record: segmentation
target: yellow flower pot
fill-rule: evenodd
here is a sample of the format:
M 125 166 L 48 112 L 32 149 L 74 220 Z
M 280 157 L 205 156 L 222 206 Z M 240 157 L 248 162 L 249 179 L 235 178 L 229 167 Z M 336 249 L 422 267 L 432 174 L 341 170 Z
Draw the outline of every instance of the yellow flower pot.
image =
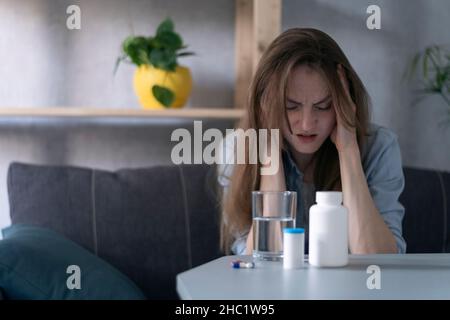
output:
M 182 66 L 177 66 L 175 72 L 166 71 L 149 65 L 142 65 L 136 69 L 133 81 L 134 89 L 141 105 L 145 109 L 165 109 L 166 107 L 159 102 L 153 95 L 152 88 L 155 85 L 163 86 L 171 90 L 175 94 L 175 98 L 171 105 L 167 108 L 180 108 L 185 105 L 190 95 L 192 87 L 192 77 L 189 68 Z

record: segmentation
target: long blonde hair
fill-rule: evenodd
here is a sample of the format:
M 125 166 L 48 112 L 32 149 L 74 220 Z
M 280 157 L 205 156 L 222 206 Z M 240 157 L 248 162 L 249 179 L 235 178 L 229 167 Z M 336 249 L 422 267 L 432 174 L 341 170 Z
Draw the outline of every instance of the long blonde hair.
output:
M 286 94 L 289 75 L 295 67 L 306 64 L 322 74 L 328 85 L 337 114 L 343 119 L 344 125 L 348 128 L 355 128 L 360 149 L 364 143 L 367 135 L 369 122 L 369 98 L 365 87 L 336 42 L 324 32 L 309 28 L 294 28 L 284 32 L 275 39 L 264 53 L 259 63 L 251 85 L 245 115 L 237 127 L 245 130 L 250 129 L 281 129 L 283 123 L 287 123 L 291 131 L 285 108 L 286 104 Z M 231 244 L 235 235 L 244 232 L 251 227 L 251 191 L 259 190 L 260 178 L 259 171 L 261 164 L 250 164 L 247 158 L 245 164 L 235 164 L 228 189 L 223 200 L 221 223 L 221 248 L 225 253 L 229 253 Z M 337 149 L 331 139 L 327 138 L 314 156 L 314 183 L 317 190 L 342 190 Z M 357 107 L 356 114 L 351 110 L 337 72 L 338 64 L 342 65 L 348 81 L 351 98 Z M 287 148 L 282 143 L 282 149 Z

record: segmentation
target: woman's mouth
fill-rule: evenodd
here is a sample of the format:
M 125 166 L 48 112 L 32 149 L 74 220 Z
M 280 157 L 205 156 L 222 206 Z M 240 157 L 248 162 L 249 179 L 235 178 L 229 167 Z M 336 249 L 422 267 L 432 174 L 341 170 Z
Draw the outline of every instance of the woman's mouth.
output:
M 317 136 L 317 134 L 309 135 L 305 135 L 300 134 L 296 135 L 297 137 L 300 141 L 300 142 L 305 143 L 310 143 L 314 141 Z

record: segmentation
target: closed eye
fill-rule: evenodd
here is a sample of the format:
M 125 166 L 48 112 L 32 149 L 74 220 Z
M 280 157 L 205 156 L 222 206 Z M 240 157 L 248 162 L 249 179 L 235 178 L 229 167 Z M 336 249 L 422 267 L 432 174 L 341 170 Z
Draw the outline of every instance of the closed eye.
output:
M 286 105 L 286 110 L 296 110 L 299 106 L 300 105 Z
M 318 110 L 322 111 L 326 111 L 331 109 L 331 102 L 327 103 L 329 104 L 323 105 L 317 105 L 314 107 Z

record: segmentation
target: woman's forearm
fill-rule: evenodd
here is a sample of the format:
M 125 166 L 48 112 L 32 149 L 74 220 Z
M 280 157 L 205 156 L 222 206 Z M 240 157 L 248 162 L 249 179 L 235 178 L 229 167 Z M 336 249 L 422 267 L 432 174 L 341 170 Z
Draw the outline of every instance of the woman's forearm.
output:
M 358 254 L 393 253 L 397 253 L 397 248 L 394 236 L 385 223 L 374 203 L 368 187 L 361 162 L 359 149 L 355 146 L 343 152 L 339 152 L 340 167 L 343 197 L 343 202 L 349 212 L 349 244 L 351 253 Z

